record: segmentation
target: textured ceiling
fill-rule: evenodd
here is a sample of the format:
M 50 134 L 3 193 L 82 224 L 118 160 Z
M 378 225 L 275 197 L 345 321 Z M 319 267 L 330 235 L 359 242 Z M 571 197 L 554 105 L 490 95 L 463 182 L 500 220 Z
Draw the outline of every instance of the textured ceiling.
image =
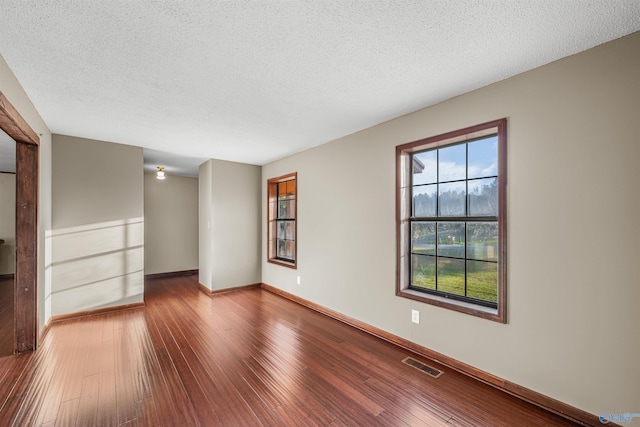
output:
M 52 132 L 146 147 L 159 152 L 176 153 L 196 159 L 215 158 L 260 165 L 408 113 L 630 33 L 640 30 L 640 0 L 489 0 L 449 1 L 445 0 L 295 1 L 152 1 L 148 0 L 68 1 L 1 0 L 0 9 L 0 50 Z

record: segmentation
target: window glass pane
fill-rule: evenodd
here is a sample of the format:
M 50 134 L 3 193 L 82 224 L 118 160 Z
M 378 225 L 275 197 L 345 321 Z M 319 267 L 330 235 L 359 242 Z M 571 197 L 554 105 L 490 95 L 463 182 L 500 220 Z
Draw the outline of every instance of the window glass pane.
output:
M 453 182 L 455 183 L 439 184 L 439 216 L 465 216 L 466 208 L 466 186 L 465 182 Z
M 441 182 L 466 179 L 466 144 L 457 145 L 439 149 L 439 180 L 437 181 Z
M 284 240 L 278 239 L 277 242 L 277 257 L 286 258 L 286 241 Z
M 291 240 L 295 240 L 295 222 L 293 221 L 287 221 L 286 224 L 286 239 Z
M 277 218 L 280 219 L 284 218 L 288 218 L 287 213 L 288 206 L 289 202 L 285 200 L 279 200 L 278 203 L 278 214 Z
M 288 240 L 295 240 L 295 221 L 285 220 L 287 221 L 277 221 L 277 239 Z
M 413 155 L 413 185 L 437 183 L 437 150 L 432 150 Z
M 286 241 L 285 247 L 286 246 L 285 252 L 285 256 L 287 259 L 294 260 L 295 256 L 295 242 L 293 241 Z
M 287 200 L 286 214 L 286 218 L 293 219 L 295 219 L 296 215 L 296 214 L 295 210 L 296 206 L 295 200 L 289 200 L 288 202 Z
M 293 180 L 286 182 L 287 186 L 286 195 L 289 196 L 294 196 L 295 194 L 295 181 Z
M 278 197 L 279 199 L 283 199 L 286 198 L 287 194 L 287 182 L 280 182 L 282 183 L 278 183 Z
M 468 146 L 468 178 L 478 178 L 491 176 L 495 176 L 498 174 L 497 165 L 498 167 L 497 135 L 495 135 L 484 139 L 469 143 Z
M 498 257 L 498 222 L 469 222 L 467 225 L 467 258 L 480 260 L 497 261 Z
M 457 259 L 443 258 L 437 257 L 438 278 L 437 287 L 439 291 L 451 293 L 453 294 L 464 295 L 465 291 L 465 259 Z
M 467 296 L 473 297 L 489 301 L 497 302 L 498 265 L 497 263 L 478 261 L 467 261 Z
M 413 198 L 414 205 L 413 217 L 436 217 L 437 185 L 433 184 L 434 185 L 426 185 L 415 187 L 413 187 Z
M 461 222 L 452 222 L 450 223 L 438 223 L 437 252 L 438 256 L 444 256 L 460 258 L 465 258 L 465 223 Z
M 436 258 L 432 256 L 416 255 L 412 255 L 412 285 L 415 286 L 430 289 L 436 289 L 436 278 L 435 274 Z
M 412 247 L 412 253 L 421 254 L 430 254 L 435 255 L 436 249 L 436 222 L 414 222 L 412 225 L 412 239 L 411 243 Z
M 487 178 L 468 181 L 469 201 L 469 216 L 498 216 L 498 182 L 497 178 Z

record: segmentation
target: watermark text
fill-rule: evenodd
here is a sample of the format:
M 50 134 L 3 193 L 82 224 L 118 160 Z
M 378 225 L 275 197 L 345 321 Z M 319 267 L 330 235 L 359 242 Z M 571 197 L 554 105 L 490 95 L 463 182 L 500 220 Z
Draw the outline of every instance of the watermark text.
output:
M 608 424 L 609 422 L 622 423 L 629 423 L 636 417 L 640 418 L 640 413 L 626 413 L 614 414 L 607 412 L 603 412 L 599 415 L 599 419 L 602 424 Z

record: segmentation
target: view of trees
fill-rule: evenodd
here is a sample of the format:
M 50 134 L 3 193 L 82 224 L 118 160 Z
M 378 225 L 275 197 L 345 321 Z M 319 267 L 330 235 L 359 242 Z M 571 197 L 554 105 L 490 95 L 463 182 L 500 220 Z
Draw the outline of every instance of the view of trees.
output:
M 468 150 L 464 144 L 420 153 L 414 156 L 412 197 L 413 205 L 411 231 L 411 257 L 412 286 L 495 302 L 497 301 L 498 267 L 498 191 L 496 138 L 492 137 L 468 144 Z M 467 221 L 465 217 L 486 217 L 488 221 Z M 437 221 L 442 217 L 460 217 L 460 221 Z
M 468 181 L 469 190 L 468 207 L 465 181 L 459 182 L 440 184 L 440 191 L 438 196 L 437 184 L 424 185 L 414 187 L 414 194 L 413 201 L 414 205 L 413 217 L 460 216 L 498 216 L 498 185 L 497 178 L 484 178 Z M 439 206 L 439 212 L 436 211 Z

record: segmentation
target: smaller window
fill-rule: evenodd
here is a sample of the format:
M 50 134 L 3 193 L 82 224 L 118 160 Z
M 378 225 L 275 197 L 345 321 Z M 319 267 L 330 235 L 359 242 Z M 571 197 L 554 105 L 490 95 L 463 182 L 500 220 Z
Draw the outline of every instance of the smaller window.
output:
M 268 193 L 268 262 L 273 263 L 296 269 L 297 263 L 297 173 L 293 173 L 271 179 L 267 181 Z

